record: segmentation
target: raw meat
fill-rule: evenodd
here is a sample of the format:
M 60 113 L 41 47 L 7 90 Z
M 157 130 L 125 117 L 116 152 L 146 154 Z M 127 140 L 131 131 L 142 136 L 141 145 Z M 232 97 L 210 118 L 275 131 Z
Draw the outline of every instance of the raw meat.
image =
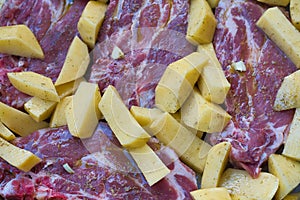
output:
M 135 0 L 112 0 L 109 5 L 104 22 L 100 31 L 99 43 L 93 51 L 94 61 L 91 72 L 90 81 L 98 83 L 102 92 L 107 86 L 111 84 L 115 86 L 128 107 L 132 105 L 137 105 L 145 107 L 153 107 L 154 103 L 154 90 L 167 65 L 192 52 L 196 49 L 185 40 L 185 36 L 187 25 L 187 18 L 189 6 L 188 1 L 184 0 L 174 0 L 170 1 L 166 0 L 149 1 Z M 115 60 L 111 58 L 111 53 L 116 45 L 125 53 L 125 57 Z
M 266 8 L 255 1 L 239 0 L 232 1 L 228 0 L 221 0 L 215 12 L 218 23 L 214 39 L 214 43 L 218 58 L 222 65 L 227 78 L 231 84 L 231 88 L 226 99 L 227 112 L 232 115 L 232 121 L 222 133 L 218 134 L 213 138 L 214 142 L 226 141 L 230 141 L 232 145 L 231 160 L 234 165 L 246 169 L 253 177 L 257 177 L 261 169 L 261 165 L 266 161 L 269 155 L 277 150 L 283 142 L 284 138 L 288 131 L 290 123 L 293 117 L 294 110 L 279 112 L 274 111 L 272 107 L 278 90 L 284 77 L 295 71 L 296 67 L 273 42 L 266 37 L 264 33 L 254 25 Z M 234 62 L 243 60 L 247 68 L 246 72 L 239 72 L 232 69 L 229 65 Z
M 24 173 L 11 166 L 4 161 L 0 159 L 0 196 L 9 199 L 17 200 L 20 199 L 70 199 L 114 199 L 119 200 L 130 199 L 191 199 L 189 192 L 197 188 L 194 172 L 189 168 L 179 161 L 174 151 L 167 147 L 160 145 L 157 140 L 152 139 L 149 144 L 166 164 L 171 171 L 165 178 L 153 186 L 149 186 L 128 155 L 128 153 L 122 149 L 106 123 L 100 122 L 92 138 L 82 140 L 72 137 L 66 127 L 54 129 L 45 129 L 36 132 L 27 137 L 15 139 L 14 144 L 22 148 L 27 149 L 43 159 L 43 162 L 34 167 L 31 172 Z M 62 166 L 67 163 L 74 170 L 74 174 L 67 172 Z

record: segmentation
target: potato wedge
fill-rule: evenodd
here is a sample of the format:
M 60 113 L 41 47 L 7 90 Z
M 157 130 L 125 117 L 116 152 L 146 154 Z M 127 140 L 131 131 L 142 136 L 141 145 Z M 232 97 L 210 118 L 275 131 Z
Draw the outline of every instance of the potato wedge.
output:
M 107 10 L 107 5 L 104 3 L 97 1 L 89 1 L 83 11 L 77 25 L 78 32 L 79 32 L 81 37 L 86 44 L 91 48 L 93 48 L 95 44 L 97 36 L 105 16 L 106 8 Z
M 86 82 L 85 78 L 83 77 L 80 78 L 75 80 L 67 83 L 65 83 L 61 85 L 59 85 L 55 87 L 58 94 L 60 98 L 61 99 L 65 97 L 73 94 L 77 89 L 81 82 Z
M 57 105 L 51 117 L 49 125 L 51 127 L 57 127 L 65 125 L 67 125 L 67 121 L 65 116 L 65 112 L 67 109 L 69 104 L 72 100 L 73 96 L 68 96 L 64 98 L 57 104 Z
M 213 36 L 215 31 L 216 25 L 217 22 L 210 6 L 206 0 L 191 0 L 190 11 L 189 9 L 188 26 L 186 38 L 188 41 L 195 45 L 212 42 Z
M 296 193 L 292 193 L 286 196 L 284 196 L 286 197 L 282 199 L 285 200 L 299 200 L 300 198 L 300 192 Z
M 7 73 L 9 79 L 13 86 L 15 87 L 22 92 L 32 96 L 35 96 L 45 100 L 59 102 L 60 100 L 55 88 L 51 79 L 45 76 L 41 75 L 37 73 L 28 71 L 29 72 L 17 72 Z
M 5 104 L 0 102 L 0 111 L 1 109 L 0 115 L 0 119 L 2 122 L 4 124 L 11 130 L 21 136 L 26 136 L 32 133 L 37 130 L 48 127 L 48 123 L 41 121 L 43 122 L 37 122 L 32 119 L 30 115 L 24 113 L 16 109 Z
M 150 126 L 153 122 L 156 119 L 160 116 L 162 115 L 162 111 L 156 108 L 151 108 L 153 109 L 141 107 L 135 106 L 131 106 L 130 111 L 132 115 L 140 125 L 144 127 L 146 126 Z
M 223 70 L 216 56 L 216 54 L 213 46 L 211 42 L 207 44 L 199 45 L 197 50 L 199 53 L 208 55 L 209 59 L 209 60 L 208 64 L 204 67 L 197 83 L 199 89 L 202 96 L 209 101 L 219 104 L 223 103 L 230 88 L 230 84 L 226 78 Z
M 284 144 L 284 148 L 282 154 L 295 160 L 300 161 L 300 120 L 300 108 L 297 108 L 294 115 L 293 121 L 292 121 L 289 133 L 287 137 L 286 143 Z
M 300 46 L 298 45 L 300 42 L 300 33 L 286 17 L 280 10 L 278 7 L 273 7 L 266 10 L 257 22 L 256 25 L 263 30 L 272 41 L 276 43 L 276 44 L 293 62 L 299 69 L 300 66 Z
M 300 162 L 291 159 L 281 155 L 273 154 L 269 157 L 268 161 L 268 165 L 270 173 L 271 173 L 279 179 L 279 188 L 275 196 L 275 200 L 280 200 L 282 199 L 295 188 L 300 184 Z
M 44 59 L 44 54 L 35 36 L 29 28 L 25 25 L 14 25 L 10 26 L 4 26 L 0 27 L 0 53 L 10 54 L 13 55 L 27 57 Z
M 30 171 L 32 167 L 33 167 L 40 162 L 41 162 L 41 159 L 29 151 L 25 150 L 15 146 L 1 138 L 0 139 L 0 157 L 5 160 L 13 166 L 21 170 L 26 172 Z
M 100 92 L 97 84 L 85 82 L 82 82 L 79 86 L 71 101 L 68 106 L 72 110 L 65 111 L 67 124 L 70 132 L 73 136 L 81 138 L 88 138 L 92 136 L 96 127 L 97 127 L 100 116 L 100 112 L 98 108 L 98 103 L 100 102 L 101 98 Z
M 123 146 L 127 148 L 135 148 L 140 147 L 146 144 L 150 137 L 150 135 L 142 128 L 131 114 L 130 112 L 123 102 L 118 92 L 114 87 L 110 85 L 107 88 L 103 95 L 103 96 L 99 104 L 99 108 L 110 127 L 111 128 L 121 144 Z
M 211 147 L 210 145 L 202 140 L 195 135 L 197 134 L 192 133 L 182 125 L 167 112 L 160 117 L 154 121 L 150 127 L 151 133 L 157 137 L 161 142 L 175 150 L 181 160 L 197 172 L 202 173 L 205 165 L 206 159 L 208 152 Z
M 287 6 L 290 2 L 290 0 L 257 0 L 257 1 L 267 4 L 275 6 Z
M 300 92 L 300 82 L 299 84 L 300 76 L 300 70 L 297 71 L 285 77 L 276 95 L 276 97 L 273 108 L 277 111 L 288 110 L 288 109 L 300 107 L 300 95 L 298 95 Z
M 300 2 L 297 0 L 290 0 L 290 14 L 291 20 L 294 26 L 299 30 L 300 30 Z
M 49 101 L 41 99 L 38 97 L 34 97 L 32 98 L 24 104 L 24 108 L 29 114 L 36 122 L 40 122 L 50 117 L 57 103 L 58 102 Z
M 0 137 L 1 137 L 6 140 L 9 141 L 10 141 L 16 138 L 14 134 L 0 121 Z
M 137 148 L 130 149 L 129 152 L 133 158 L 136 163 L 138 167 L 142 172 L 149 185 L 152 186 L 163 178 L 168 174 L 170 173 L 170 171 L 167 167 L 160 159 L 152 149 L 146 144 L 145 145 Z
M 207 1 L 211 8 L 216 8 L 218 5 L 220 0 L 207 0 Z
M 88 49 L 87 45 L 80 40 L 77 36 L 75 36 L 68 50 L 68 51 L 64 64 L 58 77 L 55 83 L 55 86 L 62 85 L 62 84 L 70 82 L 82 77 L 85 73 L 89 64 L 90 60 Z
M 197 88 L 194 88 L 193 92 L 186 101 L 183 105 L 181 109 L 181 114 L 183 122 L 187 125 L 193 128 L 204 132 L 211 133 L 218 132 L 222 131 L 229 122 L 231 117 L 223 108 L 216 104 L 210 102 L 203 98 Z
M 223 173 L 227 164 L 229 155 L 231 148 L 231 144 L 228 142 L 222 142 L 212 147 L 208 153 L 204 170 L 202 175 L 201 188 L 213 188 L 218 186 L 221 176 Z
M 279 182 L 278 178 L 271 174 L 265 172 L 261 172 L 258 178 L 254 179 L 249 175 L 247 171 L 229 168 L 223 173 L 218 187 L 226 187 L 229 192 L 231 196 L 232 200 L 248 199 L 255 200 L 271 200 L 277 191 Z
M 206 55 L 195 52 L 183 58 L 170 64 L 167 68 L 157 86 L 155 90 L 155 103 L 157 107 L 164 111 L 170 112 L 171 113 L 175 113 L 182 105 L 192 91 L 194 85 L 198 79 L 203 67 L 207 64 L 208 58 Z
M 216 188 L 212 188 L 202 189 L 203 188 L 190 192 L 191 195 L 194 200 L 231 200 L 229 193 L 226 188 L 220 187 Z

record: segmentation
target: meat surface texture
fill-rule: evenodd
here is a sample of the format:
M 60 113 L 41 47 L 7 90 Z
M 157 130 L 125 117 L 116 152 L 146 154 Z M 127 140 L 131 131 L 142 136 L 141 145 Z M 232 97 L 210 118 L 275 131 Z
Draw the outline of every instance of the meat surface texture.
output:
M 108 8 L 105 20 L 100 31 L 100 35 L 98 43 L 93 52 L 94 58 L 94 63 L 91 70 L 90 81 L 98 83 L 102 92 L 110 84 L 116 87 L 127 106 L 136 105 L 144 107 L 153 107 L 154 103 L 154 91 L 156 86 L 167 66 L 167 65 L 192 52 L 196 49 L 184 39 L 187 27 L 187 21 L 189 5 L 187 0 L 159 0 L 153 1 L 131 0 L 111 0 Z M 115 46 L 119 47 L 125 55 L 124 58 L 116 59 L 111 59 L 111 54 Z
M 257 177 L 261 169 L 261 165 L 266 161 L 269 155 L 277 150 L 283 142 L 284 138 L 288 131 L 290 123 L 293 117 L 294 110 L 279 112 L 274 111 L 272 107 L 278 90 L 284 77 L 295 71 L 296 67 L 279 48 L 258 29 L 255 24 L 266 8 L 255 1 L 239 0 L 232 1 L 228 0 L 221 0 L 215 12 L 218 23 L 214 39 L 214 43 L 218 58 L 222 65 L 227 78 L 231 84 L 231 88 L 226 99 L 227 112 L 232 115 L 232 120 L 223 133 L 218 134 L 213 137 L 214 142 L 226 141 L 230 141 L 232 145 L 231 161 L 234 165 L 246 169 L 253 177 Z M 230 67 L 230 64 L 239 61 L 244 61 L 247 69 L 245 72 L 236 71 Z
M 14 144 L 22 148 L 27 149 L 43 159 L 43 162 L 34 167 L 32 171 L 24 173 L 11 166 L 1 159 L 0 162 L 0 195 L 6 199 L 11 199 L 15 200 L 22 199 L 87 199 L 91 200 L 104 199 L 118 199 L 122 200 L 143 199 L 191 199 L 189 192 L 197 188 L 194 172 L 189 168 L 179 161 L 174 151 L 167 147 L 161 146 L 157 140 L 152 139 L 149 144 L 157 153 L 160 158 L 166 163 L 171 171 L 166 177 L 152 187 L 150 187 L 128 155 L 121 147 L 106 123 L 100 122 L 92 138 L 82 140 L 72 137 L 66 127 L 54 129 L 47 129 L 38 131 L 27 137 L 15 139 Z M 70 173 L 65 170 L 63 165 L 67 163 L 75 173 Z

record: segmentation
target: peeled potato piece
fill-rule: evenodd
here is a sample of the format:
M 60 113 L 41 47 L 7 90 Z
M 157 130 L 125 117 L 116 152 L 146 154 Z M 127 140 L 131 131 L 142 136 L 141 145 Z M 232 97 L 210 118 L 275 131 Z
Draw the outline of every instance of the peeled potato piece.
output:
M 40 122 L 48 118 L 49 118 L 57 103 L 58 102 L 49 101 L 41 99 L 37 97 L 34 97 L 32 98 L 24 104 L 24 108 L 35 121 Z
M 4 138 L 5 140 L 10 141 L 16 138 L 14 134 L 0 121 L 0 137 Z
M 57 127 L 65 125 L 67 125 L 66 117 L 65 116 L 65 112 L 68 107 L 69 104 L 72 100 L 73 96 L 70 96 L 63 98 L 57 105 L 51 117 L 51 119 L 49 125 L 51 127 Z
M 44 54 L 37 40 L 31 30 L 25 25 L 15 25 L 11 26 L 6 26 L 0 27 L 0 53 L 2 53 L 20 56 L 27 57 L 44 59 Z
M 213 188 L 201 189 L 203 188 L 190 192 L 191 195 L 194 200 L 231 200 L 231 198 L 226 188 L 221 187 L 217 188 Z
M 299 30 L 300 30 L 300 4 L 299 0 L 290 0 L 290 14 L 293 25 Z

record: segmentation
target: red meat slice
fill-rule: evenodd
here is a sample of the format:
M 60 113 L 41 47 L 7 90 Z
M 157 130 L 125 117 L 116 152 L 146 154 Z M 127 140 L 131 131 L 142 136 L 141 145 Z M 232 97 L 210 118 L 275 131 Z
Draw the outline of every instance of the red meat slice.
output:
M 9 199 L 76 199 L 156 199 L 191 199 L 189 192 L 197 188 L 195 177 L 195 173 L 189 168 L 179 161 L 174 151 L 167 147 L 160 145 L 157 140 L 152 139 L 149 143 L 172 172 L 152 187 L 149 186 L 128 155 L 119 145 L 106 123 L 100 123 L 93 137 L 86 140 L 82 140 L 72 137 L 66 127 L 54 129 L 47 129 L 38 131 L 26 137 L 16 139 L 13 144 L 30 151 L 42 158 L 43 162 L 39 164 L 30 172 L 24 173 L 11 166 L 4 161 L 0 159 L 0 196 Z M 76 172 L 73 174 L 68 173 L 63 167 L 66 162 Z
M 244 168 L 255 178 L 259 175 L 261 165 L 267 160 L 268 156 L 276 151 L 283 142 L 284 137 L 288 131 L 290 123 L 293 117 L 294 110 L 279 112 L 274 111 L 272 107 L 278 90 L 284 77 L 295 71 L 296 67 L 272 41 L 268 39 L 262 31 L 257 28 L 255 24 L 266 8 L 256 2 L 244 0 L 233 1 L 227 0 L 221 0 L 215 14 L 218 21 L 217 28 L 214 39 L 214 43 L 219 61 L 221 62 L 227 78 L 232 85 L 226 100 L 227 111 L 232 115 L 232 121 L 225 130 L 214 138 L 215 142 L 226 141 L 230 141 L 232 145 L 231 160 L 234 165 Z M 243 60 L 248 70 L 244 72 L 239 72 L 232 69 L 229 65 L 234 62 Z

